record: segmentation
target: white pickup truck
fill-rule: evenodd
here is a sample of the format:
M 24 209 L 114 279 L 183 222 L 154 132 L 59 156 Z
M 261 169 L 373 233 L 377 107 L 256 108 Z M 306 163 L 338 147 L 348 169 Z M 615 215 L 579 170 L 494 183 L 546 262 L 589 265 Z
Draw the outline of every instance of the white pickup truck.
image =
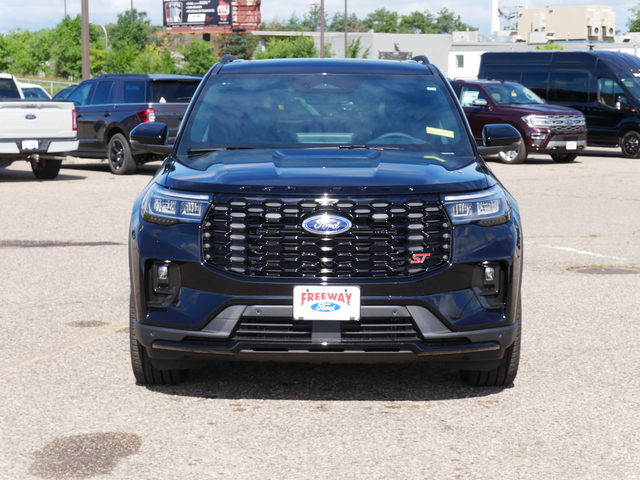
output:
M 0 168 L 7 167 L 17 160 L 26 160 L 30 162 L 35 176 L 40 179 L 52 179 L 57 176 L 64 158 L 63 152 L 75 151 L 78 147 L 76 114 L 74 104 L 66 101 L 39 100 L 26 100 L 14 75 L 0 73 Z

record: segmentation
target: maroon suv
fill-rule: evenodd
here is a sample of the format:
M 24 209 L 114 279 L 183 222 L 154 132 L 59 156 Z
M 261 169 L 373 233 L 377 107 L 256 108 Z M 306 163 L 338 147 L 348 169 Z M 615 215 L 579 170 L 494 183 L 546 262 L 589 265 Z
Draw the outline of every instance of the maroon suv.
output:
M 586 147 L 587 137 L 587 129 L 584 115 L 580 111 L 562 106 L 548 104 L 525 86 L 512 82 L 488 80 L 452 80 L 450 82 L 458 97 L 471 127 L 477 143 L 482 146 L 482 129 L 486 124 L 497 123 L 506 123 L 515 127 L 520 133 L 525 148 L 502 152 L 498 155 L 503 163 L 523 163 L 530 152 L 549 153 L 555 162 L 572 162 L 580 151 Z

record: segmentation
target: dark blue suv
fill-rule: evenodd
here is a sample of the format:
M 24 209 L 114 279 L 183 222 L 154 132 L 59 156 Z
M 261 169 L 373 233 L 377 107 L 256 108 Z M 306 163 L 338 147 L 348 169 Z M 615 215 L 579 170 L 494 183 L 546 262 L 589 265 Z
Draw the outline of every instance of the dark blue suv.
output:
M 158 122 L 140 125 L 130 135 L 134 145 L 169 156 L 134 204 L 130 234 L 131 304 L 131 352 L 134 375 L 139 383 L 161 384 L 183 382 L 189 370 L 215 360 L 318 362 L 347 362 L 448 361 L 461 370 L 463 380 L 472 385 L 501 386 L 513 383 L 518 367 L 521 329 L 520 294 L 523 243 L 518 206 L 478 155 L 519 141 L 519 135 L 510 125 L 487 125 L 484 132 L 484 146 L 477 147 L 457 98 L 445 77 L 423 56 L 406 62 L 304 59 L 242 61 L 226 56 L 204 77 L 188 109 L 174 145 L 167 145 L 167 128 Z

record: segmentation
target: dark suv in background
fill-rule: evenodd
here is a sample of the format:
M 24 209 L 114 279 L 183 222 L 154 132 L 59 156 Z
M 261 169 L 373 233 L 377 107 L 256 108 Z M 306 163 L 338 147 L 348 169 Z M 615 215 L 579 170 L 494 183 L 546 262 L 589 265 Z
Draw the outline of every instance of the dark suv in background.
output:
M 495 123 L 505 123 L 514 126 L 520 133 L 522 140 L 520 148 L 498 153 L 501 162 L 514 164 L 522 163 L 526 160 L 528 153 L 547 153 L 557 162 L 572 162 L 587 144 L 587 130 L 585 117 L 580 111 L 563 106 L 548 104 L 525 86 L 512 82 L 485 80 L 461 80 L 455 79 L 451 84 L 459 98 L 476 140 L 480 145 L 482 140 L 482 129 L 485 125 Z
M 201 80 L 201 76 L 129 74 L 109 74 L 82 81 L 70 94 L 66 99 L 75 103 L 77 112 L 79 148 L 70 155 L 93 158 L 107 158 L 111 171 L 115 174 L 129 174 L 135 172 L 138 164 L 163 158 L 144 150 L 132 151 L 128 138 L 132 129 L 141 123 L 158 121 L 168 125 L 170 138 L 174 138 L 189 102 Z
M 130 135 L 135 145 L 171 154 L 133 205 L 130 233 L 131 309 L 130 340 L 133 371 L 138 383 L 180 383 L 190 369 L 214 360 L 317 362 L 354 362 L 447 361 L 462 371 L 462 378 L 471 385 L 500 386 L 512 384 L 518 368 L 521 330 L 520 295 L 523 236 L 518 205 L 483 161 L 449 81 L 423 56 L 410 61 L 303 59 L 242 61 L 226 55 L 205 77 L 186 114 L 174 146 L 167 145 L 167 127 L 158 123 L 140 124 Z M 510 125 L 487 125 L 484 130 L 488 148 L 501 148 L 520 139 Z

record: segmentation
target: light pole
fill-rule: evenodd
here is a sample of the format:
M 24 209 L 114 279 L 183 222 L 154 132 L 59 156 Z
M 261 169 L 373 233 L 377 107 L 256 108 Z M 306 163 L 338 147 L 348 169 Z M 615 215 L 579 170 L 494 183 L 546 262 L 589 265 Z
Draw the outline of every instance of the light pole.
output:
M 101 27 L 104 33 L 105 39 L 105 50 L 108 50 L 108 36 L 106 28 L 101 24 L 94 24 Z M 91 21 L 90 23 L 92 23 Z

